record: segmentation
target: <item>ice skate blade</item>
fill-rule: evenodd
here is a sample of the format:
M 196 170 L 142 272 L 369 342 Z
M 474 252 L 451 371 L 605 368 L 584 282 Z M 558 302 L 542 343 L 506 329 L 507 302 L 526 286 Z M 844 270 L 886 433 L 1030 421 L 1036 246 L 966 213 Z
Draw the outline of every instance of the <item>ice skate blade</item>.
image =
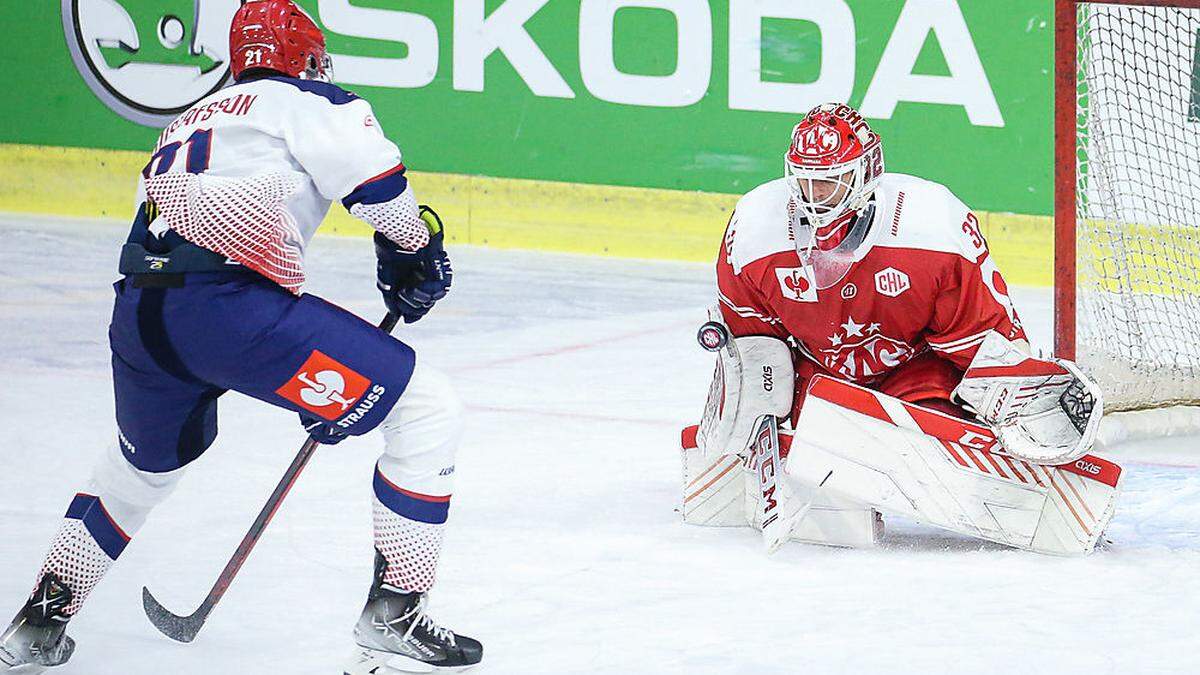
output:
M 398 654 L 360 647 L 354 651 L 349 664 L 344 670 L 343 675 L 406 675 L 410 673 L 458 672 L 466 670 L 478 664 L 473 664 L 461 666 L 443 667 L 427 663 Z
M 48 666 L 37 664 L 26 664 L 15 666 L 6 666 L 0 661 L 0 672 L 4 675 L 39 675 L 45 672 Z

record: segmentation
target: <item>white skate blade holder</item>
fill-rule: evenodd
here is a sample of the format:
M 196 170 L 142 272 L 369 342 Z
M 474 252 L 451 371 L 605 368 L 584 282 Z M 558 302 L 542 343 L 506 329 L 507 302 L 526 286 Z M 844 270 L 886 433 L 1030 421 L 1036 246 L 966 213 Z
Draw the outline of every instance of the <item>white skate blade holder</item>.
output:
M 366 648 L 359 646 L 355 650 L 343 672 L 343 675 L 406 675 L 412 673 L 460 672 L 469 669 L 479 664 L 450 667 L 440 667 L 399 654 Z

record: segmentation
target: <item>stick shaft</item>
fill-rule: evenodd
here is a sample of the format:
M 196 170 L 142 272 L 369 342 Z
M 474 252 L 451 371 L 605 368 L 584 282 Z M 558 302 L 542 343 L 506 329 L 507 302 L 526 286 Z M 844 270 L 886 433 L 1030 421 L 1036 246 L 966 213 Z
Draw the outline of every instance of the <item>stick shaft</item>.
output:
M 185 621 L 192 626 L 189 631 L 193 637 L 207 617 L 222 598 L 279 508 L 319 446 L 318 442 L 310 437 L 302 446 L 235 551 L 198 609 L 189 617 L 174 617 Z M 397 323 L 397 318 L 389 313 L 379 324 L 381 331 L 390 332 Z M 151 621 L 170 637 L 181 639 L 161 627 L 152 614 Z
M 315 452 L 320 443 L 310 437 L 303 445 L 230 559 L 201 605 L 198 616 L 201 620 L 207 616 L 223 596 L 278 510 L 282 502 Z

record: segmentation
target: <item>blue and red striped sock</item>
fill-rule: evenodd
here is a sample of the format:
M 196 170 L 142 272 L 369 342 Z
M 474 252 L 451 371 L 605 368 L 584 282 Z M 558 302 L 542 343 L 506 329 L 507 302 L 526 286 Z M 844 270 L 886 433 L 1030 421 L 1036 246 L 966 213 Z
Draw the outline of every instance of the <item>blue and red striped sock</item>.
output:
M 389 563 L 383 580 L 386 584 L 406 592 L 426 592 L 433 586 L 440 554 L 445 524 L 448 516 L 450 495 L 440 496 L 427 495 L 403 488 L 390 481 L 377 466 L 374 478 L 374 526 L 376 547 Z

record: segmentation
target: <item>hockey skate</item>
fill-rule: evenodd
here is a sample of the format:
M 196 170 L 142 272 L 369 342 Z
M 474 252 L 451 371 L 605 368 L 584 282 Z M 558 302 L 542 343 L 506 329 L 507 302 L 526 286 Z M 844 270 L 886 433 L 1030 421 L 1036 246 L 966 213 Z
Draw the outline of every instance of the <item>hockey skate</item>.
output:
M 374 580 L 366 604 L 354 631 L 357 648 L 343 675 L 392 675 L 402 673 L 464 670 L 479 663 L 482 657 L 482 644 L 476 640 L 457 634 L 436 624 L 425 612 L 427 597 L 425 593 L 404 592 L 383 583 L 387 562 L 377 551 Z
M 0 672 L 25 675 L 41 673 L 48 667 L 64 664 L 74 652 L 74 641 L 64 634 L 69 617 L 62 611 L 72 602 L 72 592 L 55 574 L 47 573 L 41 580 L 36 591 L 0 637 Z

